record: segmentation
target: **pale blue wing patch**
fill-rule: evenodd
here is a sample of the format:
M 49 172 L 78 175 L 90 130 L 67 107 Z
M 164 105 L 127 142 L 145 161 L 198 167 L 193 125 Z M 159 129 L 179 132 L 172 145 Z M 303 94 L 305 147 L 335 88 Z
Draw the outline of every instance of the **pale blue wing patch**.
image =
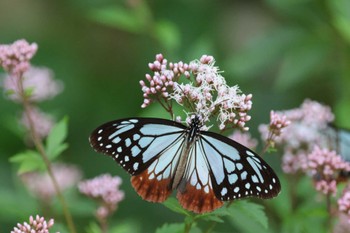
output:
M 219 199 L 224 201 L 253 196 L 264 198 L 269 198 L 277 195 L 280 189 L 280 185 L 277 177 L 271 168 L 257 155 L 249 149 L 240 144 L 220 135 L 221 140 L 212 136 L 217 134 L 211 133 L 207 135 L 203 133 L 198 140 L 205 156 L 212 177 L 213 187 L 216 195 Z

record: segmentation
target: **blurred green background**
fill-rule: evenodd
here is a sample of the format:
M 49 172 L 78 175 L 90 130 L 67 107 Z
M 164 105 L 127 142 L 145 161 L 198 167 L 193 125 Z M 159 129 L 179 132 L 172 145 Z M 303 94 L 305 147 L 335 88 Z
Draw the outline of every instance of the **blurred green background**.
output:
M 22 38 L 39 45 L 39 49 L 32 62 L 34 65 L 50 67 L 55 73 L 56 77 L 64 82 L 65 88 L 61 95 L 40 105 L 44 110 L 54 114 L 58 120 L 65 115 L 69 115 L 69 150 L 62 156 L 64 161 L 76 164 L 81 168 L 86 179 L 105 172 L 121 176 L 124 180 L 122 187 L 126 193 L 126 200 L 122 202 L 113 220 L 116 224 L 126 221 L 136 221 L 144 232 L 149 232 L 166 222 L 182 221 L 182 217 L 174 214 L 159 204 L 152 204 L 142 201 L 132 189 L 126 173 L 109 158 L 95 153 L 90 147 L 87 139 L 91 131 L 101 123 L 123 117 L 140 116 L 159 116 L 160 106 L 153 106 L 145 110 L 139 108 L 143 101 L 139 82 L 148 71 L 148 63 L 153 61 L 156 54 L 161 53 L 170 61 L 189 61 L 200 58 L 201 54 L 209 54 L 214 56 L 228 83 L 232 85 L 238 84 L 245 94 L 253 93 L 252 119 L 249 125 L 254 136 L 258 137 L 257 128 L 258 124 L 268 122 L 270 109 L 280 110 L 298 107 L 305 98 L 310 98 L 331 106 L 336 115 L 336 124 L 350 128 L 350 0 L 287 0 L 213 1 L 187 0 L 169 1 L 155 0 L 151 1 L 133 0 L 116 1 L 104 0 L 47 1 L 43 0 L 0 0 L 0 43 L 9 43 Z M 13 165 L 8 162 L 8 157 L 26 147 L 20 138 L 12 132 L 7 123 L 19 114 L 20 107 L 1 97 L 0 102 L 0 200 L 0 231 L 6 229 L 34 214 L 30 208 L 35 201 L 25 192 L 18 194 L 18 190 L 24 190 L 16 177 Z M 73 208 L 77 216 L 80 230 L 91 216 L 77 205 Z

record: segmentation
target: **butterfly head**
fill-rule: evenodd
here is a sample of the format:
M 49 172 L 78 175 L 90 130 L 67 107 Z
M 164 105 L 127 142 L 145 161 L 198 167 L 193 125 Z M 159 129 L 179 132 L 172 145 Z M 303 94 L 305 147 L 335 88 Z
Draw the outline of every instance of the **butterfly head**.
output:
M 200 117 L 201 116 L 195 115 L 191 117 L 191 121 L 190 126 L 192 128 L 196 128 L 198 129 L 202 127 L 202 123 Z

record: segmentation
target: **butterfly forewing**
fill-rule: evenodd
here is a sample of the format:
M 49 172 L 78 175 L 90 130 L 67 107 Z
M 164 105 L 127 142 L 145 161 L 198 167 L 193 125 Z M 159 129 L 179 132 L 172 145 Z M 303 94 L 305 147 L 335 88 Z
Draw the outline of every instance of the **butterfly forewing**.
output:
M 261 198 L 271 198 L 277 196 L 281 189 L 279 180 L 277 176 L 267 163 L 262 160 L 256 153 L 242 145 L 228 138 L 218 134 L 210 132 L 201 132 L 200 141 L 200 145 L 205 154 L 211 175 L 213 188 L 216 196 L 220 200 L 225 201 L 252 196 L 255 196 Z
M 184 138 L 186 127 L 176 122 L 166 120 L 150 118 L 129 118 L 106 123 L 94 130 L 90 137 L 90 143 L 96 151 L 111 156 L 126 170 L 133 175 L 137 175 L 146 169 L 166 151 L 170 151 L 169 154 L 174 153 L 168 148 L 171 148 L 173 144 Z M 157 167 L 163 166 L 166 169 L 166 164 L 162 163 Z

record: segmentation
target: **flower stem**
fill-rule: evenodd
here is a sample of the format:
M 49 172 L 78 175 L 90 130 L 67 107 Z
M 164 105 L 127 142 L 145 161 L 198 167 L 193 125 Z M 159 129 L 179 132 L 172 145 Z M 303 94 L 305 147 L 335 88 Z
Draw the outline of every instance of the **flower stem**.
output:
M 56 178 L 53 172 L 51 163 L 46 153 L 41 139 L 37 133 L 31 114 L 31 105 L 25 92 L 22 81 L 22 73 L 15 78 L 18 78 L 19 91 L 19 95 L 22 101 L 23 106 L 25 114 L 27 118 L 29 125 L 29 129 L 33 142 L 35 146 L 42 158 L 46 166 L 48 174 L 52 182 L 57 196 L 62 207 L 64 216 L 68 226 L 70 233 L 76 233 L 76 229 L 70 212 L 64 197 L 60 189 Z

